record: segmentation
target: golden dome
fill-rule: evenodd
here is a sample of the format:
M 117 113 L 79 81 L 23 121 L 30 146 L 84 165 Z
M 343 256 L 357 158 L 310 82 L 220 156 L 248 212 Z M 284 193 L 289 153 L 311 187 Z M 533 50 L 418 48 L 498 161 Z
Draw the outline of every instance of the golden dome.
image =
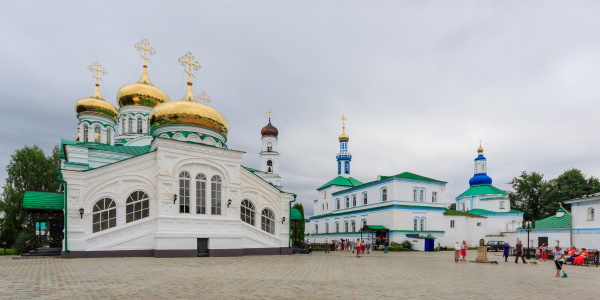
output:
M 484 151 L 484 149 L 480 146 L 477 151 L 479 153 L 483 153 Z
M 154 107 L 159 104 L 170 101 L 170 97 L 163 91 L 153 85 L 148 76 L 147 71 L 147 65 L 143 64 L 143 74 L 138 82 L 125 85 L 120 88 L 117 93 L 117 102 L 120 107 L 131 105 L 138 105 L 150 107 Z
M 104 115 L 109 117 L 113 119 L 117 119 L 117 110 L 115 106 L 109 103 L 103 99 L 99 91 L 99 85 L 97 82 L 95 93 L 90 97 L 81 99 L 76 102 L 75 107 L 77 113 L 94 113 Z
M 349 137 L 345 132 L 341 134 L 338 139 L 340 140 L 338 141 L 344 141 L 342 140 L 348 141 L 349 139 Z
M 171 101 L 163 103 L 154 107 L 150 114 L 150 123 L 152 127 L 171 124 L 174 125 L 195 125 L 213 130 L 227 136 L 228 132 L 228 124 L 225 116 L 215 109 L 205 104 L 199 103 L 194 96 L 191 88 L 192 82 L 188 80 L 188 91 L 186 95 L 182 100 L 176 101 Z

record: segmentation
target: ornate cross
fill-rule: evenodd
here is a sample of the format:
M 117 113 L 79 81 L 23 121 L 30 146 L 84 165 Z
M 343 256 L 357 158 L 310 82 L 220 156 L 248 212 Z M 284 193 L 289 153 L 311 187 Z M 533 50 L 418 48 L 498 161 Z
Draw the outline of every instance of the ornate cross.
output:
M 97 60 L 96 62 L 86 68 L 90 69 L 89 70 L 93 75 L 93 76 L 96 80 L 96 85 L 99 85 L 99 81 L 100 81 L 103 79 L 100 77 L 108 73 L 107 72 Z
M 267 113 L 270 120 L 272 114 L 272 110 L 269 108 L 267 111 Z
M 189 52 L 183 56 L 178 59 L 178 60 L 183 67 L 184 67 L 184 71 L 188 74 L 189 78 L 190 79 L 195 77 L 192 71 L 196 71 L 200 69 L 200 67 L 201 67 L 197 61 L 195 61 L 195 57 Z
M 206 92 L 203 92 L 197 97 L 206 103 L 210 103 L 211 102 L 211 98 L 208 96 Z
M 345 127 L 345 122 L 347 119 L 343 114 L 341 118 L 339 118 L 343 121 L 342 122 L 343 127 Z
M 480 139 L 480 148 L 482 145 L 482 139 Z
M 144 64 L 146 64 L 146 62 L 150 61 L 148 56 L 153 56 L 156 52 L 151 46 L 150 48 L 150 43 L 145 39 L 143 39 L 143 40 L 133 46 L 140 52 L 140 56 L 144 59 Z

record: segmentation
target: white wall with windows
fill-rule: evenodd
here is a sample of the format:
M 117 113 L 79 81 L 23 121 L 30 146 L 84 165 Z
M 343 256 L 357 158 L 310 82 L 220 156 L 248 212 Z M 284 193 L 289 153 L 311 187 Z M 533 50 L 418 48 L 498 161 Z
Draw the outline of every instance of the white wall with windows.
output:
M 596 194 L 586 198 L 567 201 L 566 203 L 571 204 L 572 221 L 573 231 L 573 243 L 578 247 L 585 247 L 589 249 L 600 249 L 600 240 L 598 237 L 600 233 L 600 218 L 598 214 L 600 211 L 600 195 Z

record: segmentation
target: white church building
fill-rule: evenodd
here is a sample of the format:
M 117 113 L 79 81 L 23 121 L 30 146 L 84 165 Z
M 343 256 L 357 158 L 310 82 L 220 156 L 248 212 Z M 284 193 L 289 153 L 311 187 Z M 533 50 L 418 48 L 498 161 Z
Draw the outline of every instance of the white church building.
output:
M 152 84 L 147 73 L 147 56 L 155 53 L 145 40 L 136 45 L 145 60 L 140 81 L 122 86 L 117 94 L 118 109 L 103 98 L 99 90 L 99 80 L 104 71 L 98 63 L 89 67 L 96 75 L 96 90 L 92 96 L 78 101 L 75 106 L 79 122 L 77 140 L 63 140 L 61 144 L 61 169 L 58 176 L 63 183 L 65 199 L 65 222 L 62 258 L 121 256 L 184 257 L 207 256 L 229 256 L 263 254 L 291 254 L 289 237 L 290 203 L 296 195 L 282 191 L 279 173 L 278 131 L 270 122 L 262 129 L 261 170 L 241 166 L 241 160 L 245 152 L 227 148 L 227 137 L 229 127 L 226 118 L 218 111 L 197 99 L 193 92 L 193 74 L 200 66 L 189 52 L 179 59 L 188 76 L 186 94 L 183 99 L 174 101 L 164 92 Z M 201 93 L 200 100 L 208 100 L 207 94 Z

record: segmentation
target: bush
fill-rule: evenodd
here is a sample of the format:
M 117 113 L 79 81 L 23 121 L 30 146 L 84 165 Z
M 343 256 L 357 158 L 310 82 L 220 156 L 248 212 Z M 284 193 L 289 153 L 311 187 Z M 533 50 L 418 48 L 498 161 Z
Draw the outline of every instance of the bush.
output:
M 407 240 L 406 240 L 400 245 L 407 250 L 412 250 L 412 244 Z
M 15 254 L 20 254 L 29 252 L 30 251 L 34 250 L 34 244 L 35 234 L 33 233 L 24 233 L 19 236 L 18 236 L 13 245 L 13 249 L 18 253 Z

